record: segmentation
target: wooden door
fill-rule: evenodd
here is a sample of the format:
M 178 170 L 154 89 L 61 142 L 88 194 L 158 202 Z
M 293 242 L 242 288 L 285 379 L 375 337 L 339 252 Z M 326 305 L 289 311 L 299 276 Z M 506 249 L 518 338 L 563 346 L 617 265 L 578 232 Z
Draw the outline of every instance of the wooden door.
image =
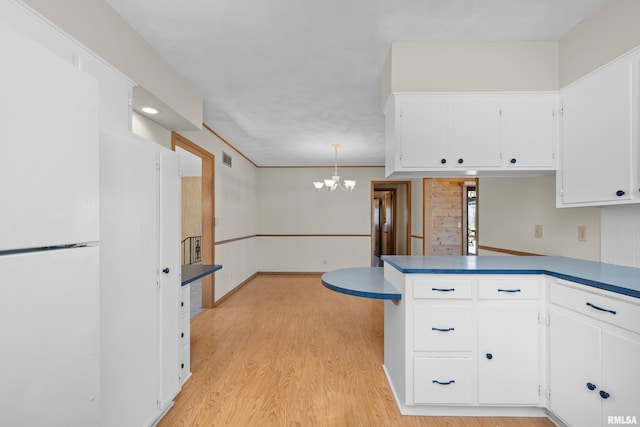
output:
M 382 204 L 382 255 L 394 255 L 395 253 L 394 215 L 394 191 L 386 191 L 383 193 Z

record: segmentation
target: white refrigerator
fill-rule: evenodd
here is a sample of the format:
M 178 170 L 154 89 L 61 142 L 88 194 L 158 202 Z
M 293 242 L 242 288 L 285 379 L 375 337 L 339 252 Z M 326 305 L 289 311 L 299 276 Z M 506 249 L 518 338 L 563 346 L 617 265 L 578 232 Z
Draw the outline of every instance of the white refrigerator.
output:
M 99 204 L 98 145 L 98 84 L 93 78 L 24 36 L 0 24 L 0 54 L 3 59 L 0 77 L 0 426 L 98 426 L 100 422 Z

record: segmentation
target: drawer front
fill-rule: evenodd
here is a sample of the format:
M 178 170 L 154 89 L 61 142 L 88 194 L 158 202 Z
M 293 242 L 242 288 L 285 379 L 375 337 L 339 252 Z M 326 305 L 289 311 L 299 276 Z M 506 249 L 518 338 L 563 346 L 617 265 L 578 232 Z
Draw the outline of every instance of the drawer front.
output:
M 413 280 L 413 294 L 415 299 L 471 299 L 472 295 L 472 289 L 473 279 L 459 278 L 454 279 L 444 278 L 441 279 L 423 278 Z
M 419 404 L 472 404 L 472 358 L 414 358 L 414 403 Z
M 557 282 L 551 281 L 549 289 L 551 303 L 556 304 L 577 312 L 629 330 L 640 334 L 640 306 L 629 302 L 619 300 L 615 298 L 565 286 Z
M 503 278 L 479 279 L 478 284 L 478 295 L 479 299 L 519 300 L 534 299 L 538 299 L 541 294 L 543 283 L 542 279 L 537 277 L 525 278 L 519 277 L 515 278 L 511 278 L 507 275 Z
M 472 313 L 470 304 L 451 306 L 453 305 L 437 306 L 416 304 L 414 308 L 414 351 L 472 351 Z

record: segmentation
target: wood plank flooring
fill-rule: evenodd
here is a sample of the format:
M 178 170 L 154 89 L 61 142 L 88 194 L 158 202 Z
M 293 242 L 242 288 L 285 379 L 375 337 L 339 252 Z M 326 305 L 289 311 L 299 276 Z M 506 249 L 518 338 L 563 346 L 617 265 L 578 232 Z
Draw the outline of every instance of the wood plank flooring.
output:
M 205 310 L 191 322 L 192 378 L 187 381 L 174 406 L 160 423 L 159 427 L 192 426 L 359 426 L 376 427 L 380 426 L 517 427 L 552 427 L 550 420 L 533 418 L 419 417 L 400 416 L 383 371 L 383 302 L 335 293 L 321 286 L 320 275 L 259 275 L 214 309 Z

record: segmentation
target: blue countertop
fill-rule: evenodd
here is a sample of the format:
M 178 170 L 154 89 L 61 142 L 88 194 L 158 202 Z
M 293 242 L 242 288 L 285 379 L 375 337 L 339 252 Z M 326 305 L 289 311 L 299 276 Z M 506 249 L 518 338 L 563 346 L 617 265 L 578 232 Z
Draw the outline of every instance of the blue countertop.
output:
M 182 286 L 186 285 L 199 279 L 215 272 L 221 269 L 223 265 L 182 265 Z
M 389 282 L 384 279 L 383 267 L 357 267 L 335 270 L 323 274 L 322 279 L 322 284 L 329 289 L 338 292 L 350 295 L 368 298 L 391 300 L 397 301 L 401 299 L 401 295 Z
M 617 293 L 640 298 L 640 269 L 590 261 L 554 256 L 534 256 L 530 257 L 522 256 L 409 256 L 382 256 L 384 262 L 405 274 L 543 274 Z

